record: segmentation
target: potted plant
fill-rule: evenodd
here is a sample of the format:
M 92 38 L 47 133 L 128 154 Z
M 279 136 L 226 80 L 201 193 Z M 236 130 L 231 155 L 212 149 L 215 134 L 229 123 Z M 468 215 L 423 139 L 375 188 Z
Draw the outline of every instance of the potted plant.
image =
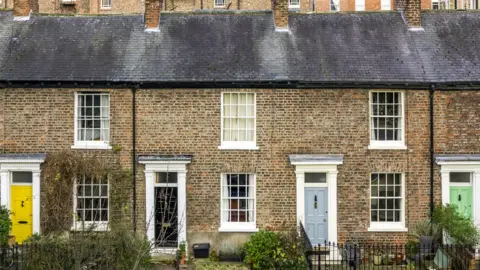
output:
M 219 252 L 219 260 L 222 261 L 243 261 L 243 249 L 240 247 L 229 243 L 225 243 L 220 247 Z
M 186 263 L 186 242 L 184 241 L 182 241 L 179 246 L 179 250 L 177 252 L 177 260 L 179 260 L 179 264 L 181 265 L 185 265 Z
M 376 265 L 380 265 L 382 264 L 383 252 L 379 250 L 375 250 L 374 252 L 373 259 L 373 264 Z

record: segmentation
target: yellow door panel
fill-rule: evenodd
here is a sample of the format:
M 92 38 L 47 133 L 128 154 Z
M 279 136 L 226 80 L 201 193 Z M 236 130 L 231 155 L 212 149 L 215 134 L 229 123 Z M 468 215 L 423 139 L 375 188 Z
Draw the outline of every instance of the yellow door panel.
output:
M 12 226 L 12 230 L 11 234 L 15 236 L 17 242 L 22 243 L 26 239 L 32 235 L 33 228 L 32 207 L 33 202 L 32 193 L 32 186 L 19 186 L 11 185 L 11 210 Z

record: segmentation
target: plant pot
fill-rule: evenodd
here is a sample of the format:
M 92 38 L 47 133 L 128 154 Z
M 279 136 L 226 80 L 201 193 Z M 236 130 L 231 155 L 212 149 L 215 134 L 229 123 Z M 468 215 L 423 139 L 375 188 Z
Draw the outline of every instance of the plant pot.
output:
M 182 256 L 180 262 L 181 265 L 185 265 L 186 263 L 186 258 L 185 254 L 182 254 Z
M 14 246 L 16 243 L 16 237 L 14 236 L 9 236 L 8 243 L 9 246 Z
M 382 263 L 382 255 L 374 255 L 373 258 L 373 264 L 376 265 L 381 265 Z

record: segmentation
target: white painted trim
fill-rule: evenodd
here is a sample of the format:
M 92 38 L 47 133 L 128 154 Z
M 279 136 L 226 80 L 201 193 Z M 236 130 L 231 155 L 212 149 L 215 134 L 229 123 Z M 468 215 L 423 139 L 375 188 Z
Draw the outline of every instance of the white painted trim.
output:
M 401 220 L 400 222 L 371 222 L 371 183 L 369 185 L 368 197 L 369 199 L 369 226 L 366 231 L 375 232 L 407 232 L 408 230 L 405 219 L 406 213 L 405 203 L 406 199 L 406 186 L 405 175 L 404 173 L 386 172 L 375 172 L 370 174 L 370 178 L 369 181 L 371 182 L 371 174 L 380 174 L 393 173 L 401 175 L 402 199 L 402 203 Z
M 144 31 L 148 33 L 156 33 L 160 32 L 160 31 L 159 27 L 155 27 L 151 28 L 146 28 Z
M 328 237 L 327 241 L 337 243 L 338 241 L 337 206 L 337 177 L 338 173 L 337 169 L 337 165 L 344 163 L 332 162 L 329 164 L 325 163 L 313 163 L 311 162 L 307 164 L 291 163 L 296 166 L 296 208 L 297 224 L 305 224 L 304 218 L 305 212 L 305 187 L 310 185 L 312 183 L 305 183 L 305 173 L 318 173 L 316 172 L 326 173 L 328 191 Z
M 155 173 L 160 172 L 177 172 L 177 190 L 178 194 L 177 196 L 178 200 L 177 204 L 178 212 L 178 226 L 177 230 L 178 234 L 178 246 L 183 241 L 187 242 L 187 214 L 186 209 L 187 205 L 186 198 L 186 178 L 187 170 L 186 165 L 191 161 L 138 161 L 146 166 L 144 171 L 146 180 L 145 186 L 146 206 L 146 230 L 147 238 L 154 243 L 155 239 L 155 233 L 154 214 L 155 210 L 154 195 L 155 186 L 159 186 L 155 182 Z
M 0 203 L 5 206 L 9 209 L 11 209 L 10 201 L 11 199 L 11 191 L 10 189 L 12 184 L 10 180 L 11 176 L 11 172 L 15 171 L 32 172 L 32 197 L 33 201 L 32 210 L 32 234 L 40 233 L 40 209 L 41 187 L 41 179 L 40 177 L 41 173 L 40 164 L 45 161 L 41 159 L 37 160 L 4 160 L 0 160 L 0 174 L 1 198 Z
M 369 108 L 369 116 L 368 114 L 369 122 L 368 132 L 369 140 L 369 144 L 368 149 L 385 149 L 398 150 L 407 149 L 406 143 L 405 124 L 406 115 L 405 114 L 405 91 L 391 90 L 373 90 L 369 92 L 369 100 L 368 104 Z M 401 123 L 401 130 L 402 128 L 401 135 L 402 139 L 397 141 L 386 141 L 372 140 L 372 133 L 371 135 L 372 129 L 372 98 L 373 100 L 372 93 L 383 93 L 385 92 L 395 92 L 400 93 L 402 103 L 401 106 L 401 116 L 402 114 Z
M 424 32 L 425 31 L 423 27 L 411 27 L 407 30 L 410 31 L 417 32 L 422 31 Z
M 222 173 L 220 177 L 220 223 L 219 232 L 255 232 L 259 230 L 256 226 L 256 222 L 257 210 L 256 203 L 257 205 L 256 196 L 256 175 L 252 173 L 237 173 L 240 174 L 247 174 L 253 177 L 253 184 L 254 192 L 253 190 L 254 198 L 254 222 L 223 222 L 222 200 L 223 200 L 223 181 L 227 174 L 237 174 L 235 173 Z
M 257 128 L 256 130 L 257 119 L 256 92 L 221 92 L 221 106 L 220 119 L 221 123 L 220 127 L 221 127 L 220 133 L 221 137 L 220 139 L 221 145 L 217 149 L 224 150 L 257 150 L 260 148 L 256 146 L 256 141 L 257 137 L 256 134 Z M 223 135 L 224 103 L 224 94 L 253 94 L 254 110 L 253 114 L 254 116 L 254 126 L 253 135 L 254 141 L 223 141 Z
M 78 115 L 78 95 L 84 93 L 82 92 L 75 92 L 74 95 L 74 143 L 71 147 L 71 149 L 112 149 L 108 141 L 78 141 L 78 119 L 77 121 Z M 111 136 L 111 124 L 110 126 L 111 120 L 111 108 L 110 106 L 111 102 L 110 97 L 110 93 L 106 92 L 98 92 L 98 94 L 108 94 L 109 98 L 108 100 L 109 102 L 109 136 Z
M 442 204 L 445 205 L 450 203 L 450 186 L 454 186 L 459 185 L 454 183 L 450 183 L 450 172 L 467 172 L 472 173 L 472 178 L 471 183 L 473 191 L 472 198 L 472 209 L 473 221 L 476 226 L 480 229 L 480 198 L 477 197 L 480 196 L 480 161 L 441 161 L 436 163 L 441 165 L 440 174 L 441 174 Z
M 30 20 L 30 14 L 27 16 L 14 16 L 13 21 L 26 21 Z

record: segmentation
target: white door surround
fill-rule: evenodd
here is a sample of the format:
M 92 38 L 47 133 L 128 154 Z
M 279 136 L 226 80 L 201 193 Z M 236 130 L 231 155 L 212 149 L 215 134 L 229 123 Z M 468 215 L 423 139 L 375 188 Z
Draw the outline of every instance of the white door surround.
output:
M 472 197 L 473 201 L 472 208 L 472 217 L 475 225 L 480 228 L 480 199 L 476 197 L 480 196 L 480 154 L 471 155 L 459 154 L 457 155 L 435 155 L 436 163 L 441 166 L 440 173 L 441 174 L 442 204 L 446 204 L 450 203 L 450 172 L 467 172 L 472 173 L 472 184 L 473 192 Z
M 177 230 L 178 234 L 178 244 L 187 240 L 186 233 L 187 226 L 186 205 L 186 176 L 187 172 L 186 165 L 191 162 L 191 157 L 187 156 L 140 156 L 138 159 L 139 163 L 144 164 L 146 169 L 144 171 L 146 180 L 145 185 L 146 207 L 146 230 L 147 238 L 154 243 L 155 237 L 155 228 L 154 219 L 155 209 L 154 194 L 155 186 L 159 186 L 162 184 L 155 184 L 155 174 L 158 172 L 177 172 L 177 182 L 176 186 L 178 191 L 178 200 L 177 204 L 178 212 L 178 226 Z M 164 251 L 168 251 L 167 247 Z
M 33 201 L 32 208 L 32 234 L 36 233 L 40 233 L 40 176 L 41 172 L 40 165 L 44 162 L 46 155 L 44 154 L 0 154 L 0 173 L 1 205 L 3 205 L 10 209 L 10 192 L 12 173 L 16 171 L 23 172 L 32 172 L 32 195 Z
M 291 164 L 296 166 L 295 170 L 296 176 L 296 206 L 297 226 L 301 223 L 304 224 L 305 206 L 305 187 L 328 187 L 328 240 L 326 241 L 337 243 L 338 239 L 337 226 L 337 175 L 338 173 L 337 166 L 343 164 L 343 155 L 289 155 L 289 159 Z M 326 173 L 326 183 L 305 183 L 305 173 Z

